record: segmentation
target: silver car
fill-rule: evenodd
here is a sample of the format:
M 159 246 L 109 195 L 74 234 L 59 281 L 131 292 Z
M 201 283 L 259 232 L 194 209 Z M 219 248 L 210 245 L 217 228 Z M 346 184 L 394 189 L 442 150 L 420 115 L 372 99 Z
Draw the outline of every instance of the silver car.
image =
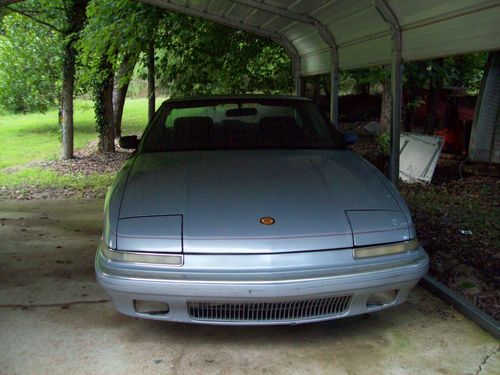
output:
M 111 297 L 114 305 L 119 312 L 136 317 L 179 322 L 236 325 L 292 324 L 313 322 L 373 312 L 392 307 L 404 302 L 412 288 L 427 271 L 429 258 L 418 242 L 409 209 L 393 185 L 369 163 L 349 150 L 353 135 L 341 133 L 322 117 L 313 103 L 307 99 L 292 97 L 233 96 L 170 100 L 163 103 L 139 140 L 132 136 L 121 138 L 122 147 L 138 149 L 117 176 L 106 198 L 103 235 L 97 253 L 95 266 L 97 279 Z

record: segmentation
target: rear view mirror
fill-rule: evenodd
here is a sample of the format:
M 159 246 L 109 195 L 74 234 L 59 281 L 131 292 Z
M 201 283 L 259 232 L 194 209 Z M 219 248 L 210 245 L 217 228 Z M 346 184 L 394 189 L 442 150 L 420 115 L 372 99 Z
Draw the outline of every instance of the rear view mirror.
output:
M 132 135 L 130 136 L 124 136 L 119 138 L 119 146 L 124 149 L 135 149 L 137 148 L 139 144 L 139 140 L 137 136 L 136 135 Z
M 236 108 L 234 109 L 230 109 L 226 111 L 226 117 L 234 117 L 249 116 L 253 116 L 257 115 L 257 109 L 255 108 Z
M 358 142 L 358 138 L 355 132 L 347 131 L 346 132 L 342 132 L 344 139 L 344 143 L 345 141 L 346 145 L 353 145 Z

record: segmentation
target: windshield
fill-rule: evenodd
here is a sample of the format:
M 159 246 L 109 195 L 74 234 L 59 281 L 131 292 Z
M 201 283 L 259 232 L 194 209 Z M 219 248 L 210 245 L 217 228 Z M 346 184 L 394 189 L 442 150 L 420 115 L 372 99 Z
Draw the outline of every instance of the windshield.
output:
M 317 149 L 342 148 L 344 144 L 340 133 L 322 117 L 314 104 L 308 101 L 284 99 L 211 99 L 194 101 L 165 102 L 149 125 L 141 141 L 140 152 L 159 152 L 189 150 L 269 149 Z

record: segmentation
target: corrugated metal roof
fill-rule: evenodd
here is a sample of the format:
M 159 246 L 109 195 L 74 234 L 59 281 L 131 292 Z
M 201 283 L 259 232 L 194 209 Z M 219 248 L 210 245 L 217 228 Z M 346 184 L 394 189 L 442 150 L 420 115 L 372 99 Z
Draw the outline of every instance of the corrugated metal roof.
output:
M 377 4 L 384 4 L 394 16 L 401 29 L 403 61 L 420 60 L 472 52 L 500 49 L 500 0 L 138 0 L 146 3 L 215 22 L 270 38 L 280 44 L 292 55 L 300 56 L 302 75 L 312 75 L 330 72 L 332 60 L 332 44 L 337 47 L 338 65 L 340 69 L 351 69 L 391 63 L 391 28 L 377 9 Z M 16 2 L 21 0 L 0 0 L 0 5 Z
M 147 3 L 269 37 L 281 44 L 292 54 L 296 52 L 300 56 L 302 75 L 311 75 L 329 72 L 332 60 L 331 45 L 328 38 L 338 47 L 339 68 L 350 69 L 390 63 L 391 59 L 391 27 L 377 10 L 377 2 L 386 5 L 395 17 L 401 29 L 403 59 L 407 61 L 425 59 L 485 50 L 500 49 L 500 0 L 293 0 L 140 0 Z

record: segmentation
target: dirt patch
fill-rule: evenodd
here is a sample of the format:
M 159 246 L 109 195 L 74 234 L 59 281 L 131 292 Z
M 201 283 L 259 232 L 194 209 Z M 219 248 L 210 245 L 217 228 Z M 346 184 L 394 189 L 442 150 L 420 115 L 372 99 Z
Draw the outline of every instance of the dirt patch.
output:
M 132 154 L 130 151 L 117 148 L 117 152 L 111 153 L 105 153 L 97 152 L 97 142 L 92 142 L 84 149 L 75 151 L 73 159 L 66 160 L 44 161 L 35 163 L 31 165 L 52 169 L 62 175 L 71 175 L 80 174 L 87 175 L 107 173 L 115 173 L 122 167 L 125 162 Z
M 430 274 L 452 289 L 462 294 L 475 305 L 485 311 L 496 319 L 500 319 L 500 294 L 498 286 L 500 279 L 500 209 L 499 205 L 500 187 L 500 180 L 496 178 L 466 176 L 462 179 L 432 184 L 428 187 L 417 185 L 401 185 L 400 190 L 412 211 L 419 239 L 431 258 Z
M 81 199 L 95 199 L 104 198 L 105 196 L 106 189 L 92 189 L 92 188 L 80 190 L 80 189 L 48 187 L 44 188 L 28 185 L 18 188 L 0 187 L 0 200 L 4 199 L 13 200 L 23 200 L 46 199 L 71 199 L 76 198 Z
M 412 185 L 401 183 L 399 189 L 406 200 L 413 215 L 418 237 L 431 259 L 429 273 L 448 287 L 462 294 L 476 306 L 498 320 L 500 319 L 500 293 L 499 289 L 500 273 L 500 180 L 495 172 L 490 176 L 476 176 L 477 168 L 473 168 L 462 162 L 464 157 L 457 155 L 443 154 L 438 162 L 432 182 L 428 187 L 418 184 Z M 361 124 L 350 124 L 347 128 L 358 133 L 360 140 L 352 149 L 368 160 L 382 171 L 386 171 L 387 161 L 373 137 L 363 135 Z M 485 170 L 484 166 L 479 171 Z
M 132 155 L 131 151 L 122 149 L 117 146 L 117 152 L 113 153 L 103 153 L 97 152 L 97 142 L 91 142 L 83 149 L 78 150 L 74 152 L 74 158 L 67 160 L 37 161 L 24 166 L 12 168 L 3 171 L 9 173 L 13 173 L 21 169 L 29 167 L 38 167 L 48 169 L 54 171 L 63 176 L 74 176 L 81 175 L 86 176 L 108 174 L 114 174 L 119 171 L 126 161 Z M 78 198 L 92 199 L 104 197 L 108 187 L 102 187 L 96 188 L 92 187 L 80 189 L 75 188 L 55 187 L 42 187 L 34 185 L 25 185 L 18 188 L 0 187 L 0 199 L 13 199 L 20 200 L 43 199 Z

